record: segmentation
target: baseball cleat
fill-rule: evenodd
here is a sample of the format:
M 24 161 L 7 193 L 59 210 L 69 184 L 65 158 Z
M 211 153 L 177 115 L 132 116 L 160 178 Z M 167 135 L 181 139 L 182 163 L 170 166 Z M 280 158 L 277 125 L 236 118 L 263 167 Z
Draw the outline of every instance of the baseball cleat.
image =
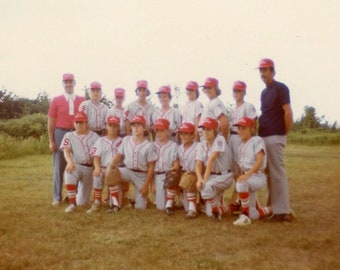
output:
M 174 214 L 174 211 L 172 207 L 167 207 L 165 210 L 166 215 L 170 216 Z
M 95 203 L 94 202 L 89 210 L 87 210 L 87 213 L 91 213 L 96 212 L 100 209 L 100 204 Z
M 263 220 L 266 222 L 290 222 L 294 220 L 295 218 L 293 213 L 288 213 L 290 214 L 274 214 Z
M 221 216 L 219 212 L 213 211 L 212 214 L 211 218 L 215 221 L 220 221 L 221 220 Z
M 69 204 L 69 205 L 65 210 L 66 213 L 68 213 L 76 211 L 76 207 L 77 208 L 75 204 L 71 203 L 73 204 Z
M 234 225 L 239 226 L 243 226 L 250 225 L 251 223 L 251 219 L 247 216 L 245 214 L 241 214 L 238 219 L 233 222 Z
M 185 217 L 188 219 L 193 219 L 197 217 L 197 212 L 192 210 L 189 210 Z
M 118 213 L 120 210 L 119 206 L 115 205 L 112 205 L 108 211 L 107 209 L 107 213 L 110 213 L 108 214 L 113 213 Z
M 61 202 L 59 201 L 53 201 L 52 204 L 52 206 L 60 206 L 61 204 Z

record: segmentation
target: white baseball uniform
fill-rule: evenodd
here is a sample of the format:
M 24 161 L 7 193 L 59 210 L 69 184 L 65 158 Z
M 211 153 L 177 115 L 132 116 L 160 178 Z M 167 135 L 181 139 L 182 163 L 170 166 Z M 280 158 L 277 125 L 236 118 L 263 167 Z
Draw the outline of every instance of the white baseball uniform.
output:
M 143 106 L 138 103 L 138 100 L 129 104 L 126 111 L 127 118 L 130 122 L 131 121 L 134 115 L 141 115 L 145 118 L 147 123 L 146 126 L 148 130 L 149 130 L 152 124 L 152 118 L 151 120 L 152 115 L 155 111 L 155 107 L 152 104 L 148 103 L 147 104 Z
M 181 107 L 182 122 L 184 123 L 185 122 L 191 123 L 195 125 L 195 119 L 202 114 L 203 109 L 203 105 L 197 100 L 193 101 L 190 101 L 186 102 L 186 104 Z
M 76 205 L 84 205 L 89 203 L 93 184 L 92 178 L 93 166 L 93 159 L 91 155 L 91 151 L 92 147 L 96 141 L 100 137 L 94 132 L 90 131 L 85 135 L 78 135 L 75 131 L 66 133 L 61 143 L 60 149 L 63 150 L 66 148 L 70 148 L 72 150 L 72 154 L 73 160 L 76 165 L 75 171 L 71 173 L 65 173 L 65 184 L 77 185 L 78 183 L 78 188 L 76 198 Z
M 152 115 L 152 123 L 155 123 L 157 119 L 163 118 L 161 119 L 167 119 L 170 123 L 169 129 L 170 131 L 170 136 L 172 140 L 175 140 L 176 133 L 182 122 L 182 118 L 180 113 L 178 109 L 171 107 L 166 112 L 162 112 L 161 109 L 157 109 Z
M 206 139 L 200 142 L 197 148 L 196 156 L 196 160 L 200 161 L 206 166 L 209 158 L 214 152 L 218 152 L 219 154 L 213 165 L 211 170 L 211 174 L 201 190 L 201 194 L 203 199 L 208 200 L 214 197 L 218 205 L 221 205 L 221 201 L 224 191 L 229 188 L 232 183 L 233 179 L 233 175 L 231 171 L 231 156 L 229 147 L 222 135 L 217 135 L 212 145 L 209 149 Z M 211 209 L 207 208 L 207 215 L 211 215 Z M 209 204 L 206 205 L 209 207 Z
M 173 166 L 174 161 L 177 159 L 177 155 L 178 145 L 174 142 L 170 140 L 164 145 L 160 145 L 157 141 L 153 143 L 158 155 L 158 159 L 155 164 L 155 196 L 156 208 L 160 210 L 164 210 L 166 201 L 166 190 L 164 187 L 164 183 L 166 171 L 170 170 Z
M 245 172 L 252 168 L 256 161 L 256 154 L 260 152 L 260 151 L 264 151 L 264 157 L 262 165 L 258 172 L 254 173 L 244 182 L 236 182 L 236 188 L 237 192 L 249 192 L 249 217 L 252 219 L 259 219 L 259 213 L 256 207 L 256 191 L 262 189 L 266 184 L 266 176 L 264 173 L 264 169 L 266 168 L 267 160 L 266 150 L 264 142 L 262 138 L 258 136 L 253 136 L 246 142 L 241 144 L 239 148 L 239 157 L 238 164 L 242 171 Z
M 231 168 L 234 174 L 235 175 L 236 175 L 237 169 L 237 162 L 238 158 L 237 156 L 240 143 L 241 145 L 241 140 L 237 132 L 237 127 L 232 125 L 237 123 L 241 117 L 248 117 L 254 119 L 257 117 L 256 110 L 253 104 L 245 102 L 239 107 L 235 107 L 231 109 L 230 116 L 230 122 L 231 134 L 229 138 L 229 144 L 231 151 L 232 159 L 233 157 L 232 164 L 233 162 L 232 168 Z
M 113 107 L 109 109 L 107 114 L 106 117 L 106 118 L 109 116 L 115 116 L 119 118 L 120 120 L 120 131 L 119 135 L 122 137 L 124 137 L 126 134 L 126 122 L 127 118 L 126 115 L 126 111 L 124 108 L 120 109 Z
M 216 119 L 216 120 L 223 114 L 227 116 L 228 118 L 228 113 L 226 108 L 222 101 L 217 97 L 212 100 L 209 100 L 207 104 L 203 107 L 203 109 L 200 120 L 199 124 L 201 124 L 206 117 L 210 117 Z
M 135 187 L 135 208 L 140 209 L 145 209 L 147 205 L 147 199 L 143 197 L 140 191 L 144 184 L 146 180 L 148 167 L 148 163 L 156 161 L 158 157 L 157 153 L 152 143 L 147 140 L 137 144 L 136 145 L 133 139 L 133 135 L 124 137 L 121 145 L 119 146 L 118 153 L 124 156 L 124 162 L 127 167 L 119 168 L 122 177 L 122 181 L 127 182 L 131 182 Z
M 106 115 L 107 117 L 108 108 L 106 105 L 100 102 L 95 102 L 91 100 L 86 100 L 81 103 L 79 107 L 79 111 L 81 112 L 85 112 L 87 114 L 88 120 L 89 125 L 91 130 L 98 132 L 103 130 L 105 129 Z

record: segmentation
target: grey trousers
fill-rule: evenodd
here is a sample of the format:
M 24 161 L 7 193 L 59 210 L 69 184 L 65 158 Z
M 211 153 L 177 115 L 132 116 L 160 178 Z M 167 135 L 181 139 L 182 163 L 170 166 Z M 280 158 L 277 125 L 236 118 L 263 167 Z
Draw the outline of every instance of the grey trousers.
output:
M 274 214 L 286 214 L 290 213 L 289 194 L 288 182 L 285 170 L 283 159 L 283 150 L 286 144 L 286 136 L 274 135 L 276 136 L 272 136 L 262 137 L 265 143 L 267 154 L 267 168 L 266 170 L 268 174 L 269 202 L 268 200 L 269 206 L 271 206 Z

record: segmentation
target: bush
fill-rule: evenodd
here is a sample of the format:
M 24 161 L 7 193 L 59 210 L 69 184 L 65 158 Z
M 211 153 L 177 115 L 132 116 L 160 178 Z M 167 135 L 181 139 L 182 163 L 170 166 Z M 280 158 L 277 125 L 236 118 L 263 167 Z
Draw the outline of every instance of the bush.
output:
M 333 131 L 335 130 L 320 130 L 306 129 L 302 129 L 304 130 L 290 132 L 288 136 L 288 143 L 308 145 L 339 145 L 340 143 L 340 132 L 339 130 Z

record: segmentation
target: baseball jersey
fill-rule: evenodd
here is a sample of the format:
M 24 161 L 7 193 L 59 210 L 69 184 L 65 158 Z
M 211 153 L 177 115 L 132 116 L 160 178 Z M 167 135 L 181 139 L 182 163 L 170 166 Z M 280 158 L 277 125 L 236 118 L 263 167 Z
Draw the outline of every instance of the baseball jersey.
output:
M 244 171 L 251 169 L 256 162 L 256 154 L 263 150 L 265 153 L 262 165 L 259 169 L 259 170 L 263 170 L 266 168 L 267 160 L 266 150 L 265 146 L 264 141 L 261 137 L 257 136 L 252 136 L 246 143 L 242 142 L 239 148 L 239 157 L 238 164 L 240 168 Z
M 183 106 L 181 108 L 182 122 L 186 122 L 190 123 L 195 124 L 195 119 L 202 114 L 203 109 L 203 105 L 197 100 L 193 101 L 189 101 Z
M 48 113 L 48 117 L 56 119 L 56 128 L 74 129 L 73 120 L 74 115 L 78 110 L 80 105 L 85 99 L 86 98 L 75 95 L 70 95 L 67 97 L 73 99 L 73 107 L 71 110 L 69 107 L 70 105 L 65 94 L 54 97 L 51 102 Z M 73 115 L 72 113 L 73 110 Z
M 184 148 L 184 144 L 181 144 L 178 148 L 178 156 L 180 165 L 182 169 L 181 170 L 194 172 L 195 170 L 195 158 L 198 144 L 197 142 L 193 142 L 193 143 L 190 147 L 186 149 Z
M 176 133 L 182 122 L 180 111 L 175 108 L 171 107 L 170 108 L 170 109 L 165 112 L 163 112 L 159 109 L 158 109 L 153 113 L 152 118 L 152 123 L 155 123 L 157 119 L 163 118 L 161 119 L 167 119 L 170 123 L 169 129 L 171 134 Z
M 224 137 L 221 135 L 217 135 L 211 147 L 209 148 L 206 140 L 200 142 L 197 148 L 196 157 L 195 159 L 200 161 L 206 166 L 209 158 L 213 152 L 218 152 L 220 153 L 214 163 L 211 170 L 213 172 L 228 172 L 231 168 L 231 157 L 229 147 L 226 142 Z
M 93 162 L 93 158 L 91 154 L 91 150 L 94 144 L 99 137 L 95 132 L 89 131 L 87 134 L 83 135 L 78 135 L 75 130 L 74 132 L 70 132 L 66 133 L 61 143 L 60 149 L 63 150 L 66 148 L 70 148 L 72 150 L 72 154 L 74 162 L 78 164 L 92 164 Z
M 155 164 L 155 172 L 163 172 L 167 171 L 172 168 L 173 164 L 173 163 L 177 158 L 177 152 L 178 148 L 177 144 L 172 141 L 168 141 L 165 145 L 160 145 L 157 141 L 153 143 L 158 155 L 158 159 Z
M 248 117 L 254 119 L 257 117 L 256 110 L 253 104 L 245 102 L 239 107 L 236 107 L 236 104 L 235 106 L 230 112 L 230 124 L 232 131 L 237 132 L 237 127 L 232 125 L 236 124 L 241 117 Z
M 119 145 L 122 143 L 122 138 L 119 137 L 113 140 L 109 139 L 106 135 L 105 137 L 101 137 L 96 141 L 91 150 L 91 154 L 93 157 L 97 156 L 101 158 L 101 167 L 107 167 L 112 160 L 117 154 Z
M 155 108 L 152 104 L 148 103 L 147 104 L 143 106 L 138 103 L 138 101 L 134 101 L 128 105 L 126 112 L 127 119 L 130 121 L 131 121 L 134 115 L 142 115 L 146 119 L 147 125 L 147 129 L 150 129 L 151 125 L 152 122 L 151 117 L 155 110 Z
M 147 140 L 137 144 L 133 140 L 133 136 L 128 136 L 123 138 L 122 144 L 119 146 L 118 153 L 124 156 L 124 162 L 127 168 L 132 169 L 138 169 L 144 171 L 148 171 L 148 163 L 155 161 L 159 158 L 158 157 L 157 153 L 152 143 Z
M 108 107 L 104 104 L 100 102 L 95 102 L 91 100 L 87 100 L 80 104 L 79 111 L 84 112 L 87 114 L 88 118 L 88 122 L 91 130 L 98 131 L 105 129 L 106 116 L 108 111 Z
M 126 116 L 126 112 L 124 108 L 120 109 L 118 109 L 114 107 L 113 107 L 109 109 L 107 114 L 106 117 L 107 118 L 109 116 L 115 116 L 119 118 L 120 120 L 120 135 L 125 135 L 126 133 L 126 124 L 125 122 L 127 118 Z
M 221 100 L 217 97 L 212 100 L 209 100 L 209 101 L 206 106 L 203 107 L 203 109 L 199 124 L 201 124 L 206 117 L 210 117 L 216 119 L 217 119 L 223 114 L 227 116 L 228 118 L 228 114 L 225 106 Z

